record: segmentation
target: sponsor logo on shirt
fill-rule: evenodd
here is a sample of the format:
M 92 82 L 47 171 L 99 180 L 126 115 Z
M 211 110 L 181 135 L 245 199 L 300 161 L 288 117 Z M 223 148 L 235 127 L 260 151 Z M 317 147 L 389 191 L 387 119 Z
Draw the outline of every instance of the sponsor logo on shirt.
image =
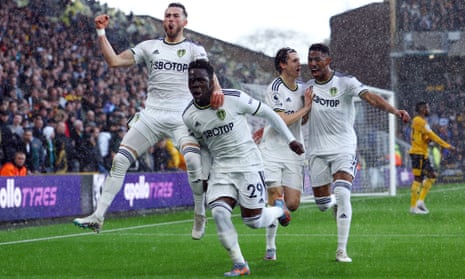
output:
M 315 95 L 313 99 L 313 102 L 323 106 L 328 107 L 334 108 L 336 107 L 340 104 L 340 100 L 336 99 L 325 99 Z
M 203 132 L 204 137 L 207 139 L 211 137 L 222 136 L 220 135 L 226 134 L 232 131 L 234 124 L 235 123 L 231 122 L 224 125 L 207 130 Z
M 180 63 L 168 61 L 151 61 L 150 69 L 153 70 L 162 70 L 180 72 L 184 72 L 188 70 L 188 64 L 184 63 Z

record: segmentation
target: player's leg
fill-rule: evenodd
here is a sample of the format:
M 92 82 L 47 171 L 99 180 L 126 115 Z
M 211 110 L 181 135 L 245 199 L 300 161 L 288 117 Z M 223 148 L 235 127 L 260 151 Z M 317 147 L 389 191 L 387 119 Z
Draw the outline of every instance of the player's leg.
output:
M 326 211 L 336 205 L 335 197 L 331 194 L 331 190 L 330 186 L 332 181 L 332 178 L 329 166 L 325 159 L 325 158 L 313 156 L 309 160 L 309 172 L 312 179 L 312 188 L 316 206 L 322 212 Z
M 193 194 L 194 204 L 194 222 L 192 232 L 192 239 L 198 240 L 202 238 L 205 230 L 206 220 L 205 200 L 205 196 L 204 185 L 202 177 L 202 164 L 200 152 L 200 146 L 192 142 L 184 141 L 181 146 L 181 151 L 186 161 L 188 178 L 191 189 Z
M 427 158 L 424 163 L 424 167 L 423 169 L 426 176 L 425 180 L 423 182 L 423 186 L 420 193 L 418 200 L 416 204 L 416 208 L 427 213 L 429 213 L 429 211 L 426 207 L 424 201 L 429 192 L 436 180 L 437 175 L 430 162 Z
M 350 230 L 352 216 L 351 195 L 352 181 L 356 174 L 356 167 L 357 163 L 355 155 L 351 154 L 339 154 L 330 157 L 330 165 L 332 166 L 334 194 L 335 196 L 337 206 L 336 221 L 337 225 L 338 237 L 336 256 L 336 260 L 340 262 L 352 262 L 351 258 L 347 256 L 347 246 Z
M 282 180 L 281 185 L 283 185 L 283 194 L 285 202 L 287 208 L 292 212 L 296 211 L 300 207 L 301 194 L 303 190 L 304 173 L 303 168 L 303 162 L 295 162 L 291 163 L 283 163 L 283 176 Z
M 274 206 L 277 199 L 283 200 L 283 190 L 281 185 L 282 177 L 282 169 L 281 164 L 276 162 L 272 160 L 266 160 L 264 163 L 265 168 L 264 168 L 266 187 L 267 185 L 267 201 L 268 207 Z M 266 249 L 264 259 L 267 260 L 276 260 L 276 236 L 278 229 L 278 221 L 279 220 L 275 219 L 270 226 L 266 227 Z
M 265 228 L 271 225 L 277 218 L 281 218 L 284 214 L 284 208 L 283 210 L 284 203 L 281 198 L 281 206 L 277 206 L 265 207 L 266 190 L 263 171 L 255 170 L 234 174 L 235 185 L 237 185 L 239 193 L 239 197 L 238 201 L 241 207 L 242 222 L 251 228 Z
M 417 203 L 422 185 L 423 179 L 423 171 L 425 159 L 424 161 L 424 155 L 412 154 L 411 153 L 412 172 L 414 176 L 414 180 L 412 183 L 411 188 L 410 211 L 410 213 L 415 214 L 426 214 L 425 210 L 418 209 Z
M 239 245 L 237 232 L 235 229 L 231 219 L 232 209 L 235 202 L 232 198 L 225 197 L 212 202 L 209 206 L 212 211 L 212 215 L 216 225 L 218 237 L 222 245 L 228 253 L 232 261 L 233 265 L 232 270 L 223 274 L 226 276 L 234 276 L 245 275 L 250 272 L 246 262 L 243 256 Z
M 278 229 L 278 219 L 275 219 L 270 226 L 266 227 L 266 250 L 264 260 L 276 260 L 276 237 Z M 283 195 L 282 193 L 283 189 L 279 186 L 275 186 L 274 183 L 267 183 L 268 202 L 268 206 L 274 206 L 276 199 L 282 199 Z
M 269 169 L 265 166 L 265 179 L 267 180 L 268 204 L 271 205 L 275 205 L 275 201 L 279 201 L 284 199 L 285 208 L 290 211 L 296 211 L 300 205 L 301 194 L 303 187 L 303 167 L 301 163 L 280 163 L 276 169 Z M 272 225 L 266 228 L 266 251 L 264 259 L 269 260 L 276 260 L 276 249 L 277 251 L 276 242 L 276 236 L 278 228 L 276 220 Z M 290 219 L 289 217 L 284 223 L 289 223 Z M 282 218 L 280 223 L 283 223 Z
M 104 220 L 104 216 L 116 195 L 122 188 L 125 176 L 129 168 L 139 155 L 145 152 L 148 148 L 154 144 L 152 139 L 146 137 L 147 134 L 152 134 L 146 125 L 142 121 L 138 121 L 133 128 L 129 129 L 128 133 L 124 136 L 117 154 L 113 157 L 112 167 L 109 174 L 105 179 L 102 189 L 102 193 L 97 203 L 96 211 L 90 216 L 83 218 L 76 218 L 73 222 L 78 226 L 91 229 L 97 232 L 101 229 Z M 147 132 L 140 132 L 144 130 Z
M 228 252 L 234 267 L 223 275 L 228 276 L 235 276 L 246 275 L 250 273 L 247 263 L 243 256 L 239 245 L 237 233 L 232 222 L 231 217 L 232 211 L 236 204 L 238 194 L 233 182 L 234 180 L 231 173 L 217 173 L 213 170 L 209 180 L 209 184 L 206 195 L 207 202 L 211 211 L 217 230 L 218 237 L 222 245 Z
M 353 182 L 343 179 L 336 178 L 338 179 L 334 183 L 334 191 L 337 207 L 336 217 L 338 236 L 336 258 L 337 261 L 344 262 L 349 262 L 353 261 L 347 256 L 347 244 L 349 236 L 351 222 L 352 216 L 352 209 L 350 199 L 352 183 Z
M 194 205 L 194 220 L 192 232 L 192 238 L 197 241 L 203 237 L 207 220 L 206 218 L 205 201 L 205 192 L 203 179 L 201 150 L 198 142 L 194 137 L 189 135 L 188 128 L 184 125 L 179 125 L 173 131 L 174 142 L 176 143 L 184 157 L 186 162 L 188 179 L 193 195 Z

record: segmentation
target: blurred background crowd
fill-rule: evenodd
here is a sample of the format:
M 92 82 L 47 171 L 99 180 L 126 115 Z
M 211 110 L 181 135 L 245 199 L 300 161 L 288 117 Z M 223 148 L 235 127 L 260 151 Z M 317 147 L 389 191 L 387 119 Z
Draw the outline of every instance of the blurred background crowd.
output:
M 97 2 L 87 1 L 87 6 L 78 6 L 81 2 L 61 1 L 31 1 L 27 6 L 19 7 L 15 1 L 5 0 L 0 3 L 0 106 L 1 140 L 0 160 L 2 164 L 12 160 L 16 151 L 26 152 L 26 167 L 30 173 L 99 172 L 108 172 L 112 157 L 118 149 L 119 144 L 127 129 L 126 122 L 131 115 L 143 108 L 146 95 L 146 75 L 143 67 L 133 67 L 124 71 L 109 69 L 103 60 L 100 51 L 95 43 L 95 29 L 92 17 L 85 15 L 110 12 Z M 132 167 L 133 171 L 150 171 L 180 169 L 184 168 L 182 157 L 174 147 L 171 141 L 167 139 L 157 144 Z M 122 24 L 132 24 L 131 19 L 118 12 L 115 16 L 114 29 L 119 30 Z M 115 47 L 128 47 L 128 42 L 116 42 Z M 128 36 L 115 36 L 127 40 Z M 134 40 L 141 40 L 141 36 L 135 36 Z

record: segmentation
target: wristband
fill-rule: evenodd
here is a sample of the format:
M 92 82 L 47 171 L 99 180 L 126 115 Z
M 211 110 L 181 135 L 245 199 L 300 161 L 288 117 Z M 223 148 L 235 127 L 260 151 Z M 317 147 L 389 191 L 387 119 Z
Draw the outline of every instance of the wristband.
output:
M 100 36 L 104 36 L 105 34 L 105 29 L 96 29 L 97 35 Z

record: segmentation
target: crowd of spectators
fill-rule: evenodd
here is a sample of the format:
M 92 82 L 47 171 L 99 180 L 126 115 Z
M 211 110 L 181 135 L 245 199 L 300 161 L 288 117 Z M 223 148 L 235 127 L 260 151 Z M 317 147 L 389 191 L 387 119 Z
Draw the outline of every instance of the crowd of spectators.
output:
M 398 8 L 399 28 L 400 30 L 405 32 L 418 31 L 465 31 L 465 2 L 462 0 L 398 0 L 397 3 Z
M 1 141 L 0 160 L 1 165 L 12 161 L 17 151 L 23 151 L 26 155 L 26 166 L 30 174 L 77 172 L 105 172 L 109 170 L 112 159 L 127 128 L 126 124 L 129 117 L 143 107 L 146 94 L 146 76 L 144 67 L 134 67 L 124 70 L 109 69 L 103 59 L 95 39 L 95 28 L 93 24 L 93 14 L 112 12 L 95 1 L 86 1 L 85 7 L 80 1 L 31 1 L 25 6 L 19 7 L 15 0 L 1 0 L 0 5 L 0 111 Z M 151 153 L 144 157 L 144 161 L 137 164 L 132 170 L 162 170 L 176 169 L 180 166 L 167 167 L 172 155 L 165 156 L 165 162 L 160 162 L 156 146 Z M 117 11 L 115 18 L 123 18 L 129 26 L 131 17 Z M 117 20 L 114 28 L 120 27 Z

